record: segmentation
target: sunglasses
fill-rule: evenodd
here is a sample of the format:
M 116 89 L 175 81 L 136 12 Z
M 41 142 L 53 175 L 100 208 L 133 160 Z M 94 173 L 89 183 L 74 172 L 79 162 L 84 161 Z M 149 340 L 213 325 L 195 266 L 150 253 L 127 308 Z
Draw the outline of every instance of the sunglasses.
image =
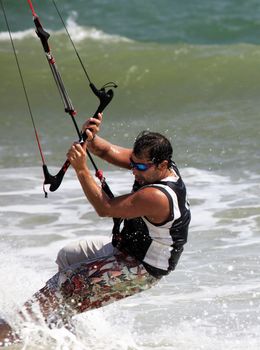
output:
M 131 169 L 137 169 L 139 171 L 145 171 L 147 170 L 155 164 L 153 162 L 149 163 L 138 163 L 133 161 L 131 157 L 130 159 L 130 165 Z

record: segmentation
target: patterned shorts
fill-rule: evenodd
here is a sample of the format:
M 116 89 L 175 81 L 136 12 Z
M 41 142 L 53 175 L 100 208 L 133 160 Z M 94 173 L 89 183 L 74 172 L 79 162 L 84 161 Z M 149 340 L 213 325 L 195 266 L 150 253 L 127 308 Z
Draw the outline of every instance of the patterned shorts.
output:
M 132 257 L 120 253 L 113 256 L 91 260 L 90 262 L 75 264 L 53 276 L 40 291 L 35 294 L 33 299 L 28 303 L 34 303 L 36 299 L 39 303 L 42 312 L 48 324 L 54 324 L 56 327 L 59 323 L 65 325 L 69 323 L 69 319 L 74 315 L 93 309 L 98 308 L 118 300 L 148 289 L 156 283 L 158 279 L 149 274 L 141 263 Z

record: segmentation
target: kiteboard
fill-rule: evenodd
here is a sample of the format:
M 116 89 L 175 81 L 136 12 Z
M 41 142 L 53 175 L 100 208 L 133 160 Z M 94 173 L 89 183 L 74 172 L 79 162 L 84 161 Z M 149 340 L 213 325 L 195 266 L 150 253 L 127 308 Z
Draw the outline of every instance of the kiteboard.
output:
M 122 299 L 148 289 L 158 282 L 158 279 L 149 274 L 141 263 L 134 258 L 124 254 L 120 253 L 112 256 L 101 258 L 79 263 L 71 266 L 57 273 L 46 282 L 45 286 L 33 295 L 31 299 L 26 302 L 19 314 L 26 315 L 27 320 L 29 316 L 35 323 L 39 319 L 39 315 L 35 314 L 35 309 L 39 309 L 44 321 L 50 328 L 57 327 L 65 327 L 69 329 L 71 324 L 71 318 L 76 315 L 89 310 L 99 308 L 118 300 Z M 9 343 L 11 343 L 19 338 L 9 331 Z M 4 341 L 0 337 L 0 344 Z M 0 336 L 1 334 L 1 323 L 0 325 Z

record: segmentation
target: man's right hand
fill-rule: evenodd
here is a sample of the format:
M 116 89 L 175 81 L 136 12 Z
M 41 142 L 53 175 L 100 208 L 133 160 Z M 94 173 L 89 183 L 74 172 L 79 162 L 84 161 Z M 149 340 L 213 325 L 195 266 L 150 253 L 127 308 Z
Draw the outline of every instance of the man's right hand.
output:
M 95 137 L 98 132 L 99 132 L 101 123 L 102 121 L 102 113 L 99 113 L 97 117 L 98 118 L 90 118 L 83 124 L 82 129 L 82 133 L 86 132 L 87 134 L 87 141 L 91 142 Z

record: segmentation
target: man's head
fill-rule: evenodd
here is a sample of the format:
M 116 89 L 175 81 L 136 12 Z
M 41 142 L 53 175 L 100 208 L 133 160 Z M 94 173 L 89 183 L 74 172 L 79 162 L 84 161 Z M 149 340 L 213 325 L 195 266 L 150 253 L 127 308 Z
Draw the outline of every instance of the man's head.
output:
M 169 169 L 171 167 L 172 157 L 173 150 L 171 144 L 167 138 L 161 134 L 156 132 L 142 131 L 137 137 L 134 144 L 133 148 L 133 152 L 136 157 L 141 158 L 145 158 L 148 160 L 152 161 L 155 165 L 159 165 L 162 161 L 167 160 Z
M 137 137 L 133 147 L 133 152 L 130 160 L 130 164 L 132 168 L 137 181 L 142 184 L 148 183 L 152 183 L 161 179 L 165 177 L 169 171 L 172 163 L 171 156 L 172 158 L 172 147 L 168 139 L 162 135 L 158 133 L 154 132 L 142 131 Z

